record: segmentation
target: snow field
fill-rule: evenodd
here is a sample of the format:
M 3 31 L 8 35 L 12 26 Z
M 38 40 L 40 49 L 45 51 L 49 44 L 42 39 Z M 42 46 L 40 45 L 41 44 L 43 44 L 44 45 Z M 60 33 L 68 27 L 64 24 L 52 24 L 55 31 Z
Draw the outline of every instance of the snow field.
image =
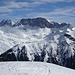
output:
M 75 75 L 75 70 L 70 69 L 56 65 L 50 63 L 36 62 L 1 62 L 0 65 L 0 75 Z

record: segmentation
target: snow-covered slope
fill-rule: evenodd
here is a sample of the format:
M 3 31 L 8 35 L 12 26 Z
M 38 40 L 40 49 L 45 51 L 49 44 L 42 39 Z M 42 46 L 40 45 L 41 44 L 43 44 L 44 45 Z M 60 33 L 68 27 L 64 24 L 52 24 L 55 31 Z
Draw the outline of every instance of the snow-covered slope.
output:
M 75 47 L 74 49 L 75 45 L 75 28 L 73 28 L 70 24 L 62 23 L 61 24 L 54 22 L 50 22 L 43 18 L 36 18 L 34 19 L 22 19 L 16 23 L 11 25 L 6 25 L 7 24 L 9 24 L 9 21 L 5 21 L 8 23 L 5 23 L 5 25 L 1 25 L 0 28 L 0 55 L 1 53 L 0 57 L 0 61 L 13 60 L 18 60 L 22 61 L 26 60 L 33 61 L 40 61 L 49 62 L 57 64 L 64 66 L 70 67 L 71 68 L 75 68 Z M 9 57 L 10 55 L 10 59 Z
M 47 63 L 33 62 L 3 62 L 1 63 L 0 64 L 0 75 L 10 75 L 8 74 L 13 75 L 75 75 L 75 70 L 74 70 L 67 68 L 52 64 Z

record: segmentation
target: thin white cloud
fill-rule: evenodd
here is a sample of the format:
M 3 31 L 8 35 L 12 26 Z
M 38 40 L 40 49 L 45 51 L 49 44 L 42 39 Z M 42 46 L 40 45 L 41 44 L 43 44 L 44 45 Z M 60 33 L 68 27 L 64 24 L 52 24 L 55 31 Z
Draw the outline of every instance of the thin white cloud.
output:
M 29 16 L 33 14 L 37 15 L 38 16 L 42 16 L 40 15 L 44 16 L 42 15 L 50 16 L 48 15 L 53 16 L 59 16 L 57 15 L 62 16 L 60 15 L 64 16 L 62 15 L 67 16 L 74 16 L 75 14 L 75 7 L 69 7 L 65 8 L 61 8 L 55 9 L 53 11 L 47 12 L 40 12 L 42 13 L 37 12 L 33 12 L 27 15 L 29 15 Z
M 23 9 L 28 8 L 29 10 L 29 7 L 34 7 L 41 4 L 40 2 L 21 2 L 9 1 L 10 2 L 5 2 L 4 1 L 5 5 L 0 7 L 0 12 L 11 12 L 15 10 L 13 9 L 18 9 L 25 8 Z
M 75 13 L 75 7 L 68 7 L 66 8 L 54 9 L 54 11 L 50 12 L 46 12 L 45 14 L 44 12 L 38 13 L 40 12 L 36 13 L 38 12 L 33 12 L 29 14 L 28 13 L 28 17 L 42 17 L 52 20 L 59 22 L 65 22 L 74 24 L 75 18 L 74 19 Z M 35 15 L 34 16 L 34 14 L 35 14 Z
M 0 17 L 4 17 L 9 15 L 8 14 L 0 14 Z
M 54 10 L 54 11 L 49 14 L 52 14 L 55 15 L 53 14 L 57 15 L 61 15 L 70 16 L 74 16 L 75 12 L 75 7 L 69 7 L 65 8 L 61 8 L 59 10 L 59 8 Z
M 8 8 L 4 6 L 3 6 L 1 7 L 0 8 L 0 12 L 12 12 L 13 10 Z
M 17 2 L 14 0 L 10 0 L 12 1 L 7 2 L 9 1 L 5 2 L 4 1 L 5 5 L 4 6 L 0 6 L 0 12 L 11 12 L 16 11 L 13 9 L 17 9 L 15 10 L 19 9 L 24 8 L 24 11 L 26 7 L 27 8 L 29 9 L 30 7 L 34 7 L 39 5 L 47 3 L 47 2 L 50 3 L 63 2 L 70 2 L 75 1 L 75 0 L 30 0 L 33 2 Z
M 9 3 L 5 3 L 7 4 L 7 8 L 19 8 L 26 7 L 30 4 L 27 2 L 16 2 L 12 1 Z
M 45 3 L 46 2 L 51 3 L 62 2 L 71 2 L 75 1 L 75 0 L 31 0 L 33 1 L 40 2 L 44 2 Z

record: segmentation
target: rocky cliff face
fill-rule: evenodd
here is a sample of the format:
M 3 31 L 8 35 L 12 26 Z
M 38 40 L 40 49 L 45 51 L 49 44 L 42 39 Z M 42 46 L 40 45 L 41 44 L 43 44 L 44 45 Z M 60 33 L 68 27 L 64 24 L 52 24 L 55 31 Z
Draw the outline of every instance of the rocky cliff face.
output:
M 57 64 L 63 66 L 64 66 L 75 69 L 75 59 L 74 61 L 75 57 L 75 53 L 74 51 L 74 56 L 71 55 L 71 53 L 70 49 L 68 49 L 65 51 L 64 49 L 65 45 L 64 47 L 65 43 L 64 45 L 65 42 L 64 42 L 61 44 L 62 48 L 62 49 L 57 48 L 59 49 L 56 51 L 58 53 L 54 54 L 53 53 L 53 49 L 51 48 L 49 52 L 46 50 L 44 49 L 47 47 L 44 46 L 43 50 L 42 48 L 40 52 L 36 52 L 38 51 L 30 53 L 30 57 L 29 57 L 27 52 L 28 52 L 25 45 L 20 48 L 19 45 L 17 45 L 3 53 L 3 54 L 0 55 L 0 61 L 36 61 L 45 62 Z M 31 59 L 28 58 L 32 57 L 31 58 Z

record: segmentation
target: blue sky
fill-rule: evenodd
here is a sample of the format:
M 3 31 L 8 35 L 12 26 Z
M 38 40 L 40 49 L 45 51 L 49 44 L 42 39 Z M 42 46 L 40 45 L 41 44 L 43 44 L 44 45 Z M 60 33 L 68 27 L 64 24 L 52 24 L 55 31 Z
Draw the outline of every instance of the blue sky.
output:
M 10 19 L 14 21 L 20 20 L 22 18 L 32 18 L 41 17 L 51 20 L 61 23 L 62 22 L 71 23 L 74 27 L 75 25 L 75 0 L 0 0 L 0 20 L 6 19 Z

